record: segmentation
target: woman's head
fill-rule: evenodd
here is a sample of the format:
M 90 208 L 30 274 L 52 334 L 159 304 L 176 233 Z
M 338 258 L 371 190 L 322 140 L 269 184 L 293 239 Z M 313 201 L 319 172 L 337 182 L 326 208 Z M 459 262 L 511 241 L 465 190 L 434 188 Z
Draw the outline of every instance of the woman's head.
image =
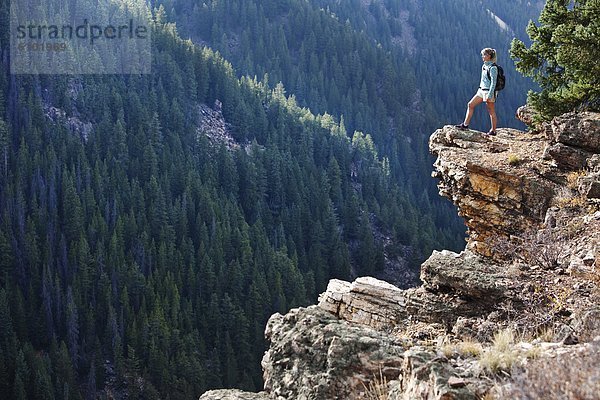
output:
M 485 48 L 481 50 L 481 55 L 482 57 L 486 55 L 488 55 L 490 61 L 495 62 L 497 61 L 497 53 L 495 49 L 489 48 Z

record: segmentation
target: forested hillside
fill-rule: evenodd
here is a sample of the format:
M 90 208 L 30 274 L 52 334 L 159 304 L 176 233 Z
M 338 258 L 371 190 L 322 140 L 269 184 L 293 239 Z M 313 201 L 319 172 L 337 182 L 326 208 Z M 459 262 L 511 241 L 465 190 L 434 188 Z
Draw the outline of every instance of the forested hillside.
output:
M 407 14 L 388 0 L 365 9 L 362 2 L 322 4 L 297 0 L 165 2 L 153 12 L 152 75 L 9 75 L 8 0 L 0 1 L 0 392 L 12 399 L 154 398 L 186 400 L 215 387 L 259 388 L 264 324 L 270 314 L 312 302 L 330 279 L 379 273 L 388 259 L 408 259 L 413 268 L 435 248 L 461 248 L 464 230 L 450 207 L 436 199 L 425 142 L 435 123 L 460 115 L 472 90 L 462 87 L 478 78 L 478 47 L 489 44 L 485 37 L 474 40 L 473 72 L 455 73 L 453 62 L 467 62 L 458 42 L 428 27 L 434 20 L 427 3 L 408 12 L 412 35 L 418 45 L 413 48 L 388 37 L 388 27 Z M 229 135 L 226 141 L 215 140 L 201 122 L 201 113 L 212 107 Z M 437 56 L 435 42 L 423 38 L 436 37 L 441 45 L 453 44 L 451 55 Z
M 526 93 L 532 83 L 517 74 L 507 52 L 514 34 L 523 37 L 526 23 L 538 15 L 541 7 L 540 2 L 489 0 L 478 2 L 455 0 L 441 4 L 436 0 L 413 1 L 385 0 L 364 1 L 358 0 L 279 0 L 257 1 L 224 0 L 199 3 L 182 0 L 163 0 L 169 19 L 176 21 L 183 36 L 207 44 L 223 53 L 240 74 L 263 76 L 266 72 L 272 82 L 282 81 L 289 92 L 295 95 L 300 103 L 320 112 L 327 111 L 335 115 L 342 115 L 350 130 L 357 129 L 372 132 L 378 145 L 395 155 L 391 159 L 406 159 L 405 151 L 421 153 L 414 143 L 409 151 L 402 137 L 423 137 L 422 129 L 464 116 L 464 107 L 456 107 L 471 98 L 478 83 L 480 63 L 479 51 L 484 47 L 498 48 L 499 62 L 504 66 L 511 83 L 498 106 L 506 126 L 515 126 L 519 123 L 513 118 L 514 110 L 524 102 Z M 506 22 L 509 29 L 505 29 L 492 18 L 490 12 Z M 409 174 L 399 176 L 405 180 L 413 177 Z
M 389 162 L 379 156 L 368 133 L 349 134 L 344 125 L 327 114 L 315 115 L 285 95 L 283 86 L 270 87 L 254 79 L 238 79 L 229 63 L 210 49 L 200 49 L 178 38 L 175 29 L 159 10 L 155 17 L 152 75 L 58 76 L 8 74 L 7 26 L 2 24 L 0 91 L 0 253 L 0 392 L 16 399 L 45 399 L 113 397 L 190 399 L 209 388 L 231 386 L 255 389 L 259 386 L 264 326 L 267 316 L 313 300 L 330 278 L 372 274 L 383 267 L 384 252 L 380 234 L 393 238 L 386 255 L 400 254 L 403 243 L 431 247 L 434 228 L 429 216 L 422 215 L 390 178 Z M 236 146 L 217 145 L 198 129 L 198 108 L 203 104 L 213 105 L 218 99 Z
M 434 182 L 428 178 L 432 161 L 426 150 L 426 138 L 439 124 L 462 122 L 467 102 L 478 86 L 481 63 L 479 52 L 483 47 L 492 46 L 498 49 L 500 63 L 504 66 L 509 82 L 497 106 L 501 126 L 522 127 L 514 117 L 515 110 L 524 103 L 531 82 L 517 74 L 508 56 L 508 49 L 514 34 L 523 35 L 526 22 L 538 15 L 540 4 L 525 2 L 507 2 L 491 0 L 476 3 L 466 0 L 454 0 L 441 6 L 438 0 L 412 1 L 386 0 L 365 1 L 313 0 L 309 1 L 291 0 L 227 0 L 196 2 L 185 0 L 162 0 L 167 17 L 176 22 L 183 37 L 190 37 L 194 42 L 217 49 L 231 62 L 239 76 L 264 77 L 272 84 L 282 81 L 287 92 L 295 97 L 299 104 L 319 113 L 328 112 L 343 121 L 349 132 L 359 130 L 370 133 L 380 154 L 389 159 L 392 178 L 412 204 L 417 204 L 421 214 L 432 217 L 420 228 L 431 229 L 432 235 L 424 235 L 416 242 L 424 255 L 434 247 L 461 248 L 464 228 L 448 203 L 438 197 Z M 488 131 L 489 118 L 482 108 L 474 119 L 473 128 Z M 505 30 L 493 19 L 491 12 L 505 19 L 510 28 Z
M 512 37 L 525 37 L 525 27 L 530 19 L 535 19 L 545 2 L 525 1 L 486 0 L 475 2 L 464 0 L 453 0 L 442 4 L 435 0 L 413 1 L 386 0 L 369 2 L 355 1 L 315 0 L 343 18 L 352 21 L 356 28 L 367 32 L 386 48 L 390 49 L 393 58 L 403 58 L 403 51 L 414 69 L 417 80 L 417 89 L 423 98 L 424 107 L 429 107 L 427 115 L 434 128 L 449 121 L 461 120 L 464 115 L 464 103 L 471 97 L 477 87 L 481 62 L 479 52 L 484 46 L 498 49 L 498 63 L 503 66 L 509 80 L 509 87 L 501 94 L 502 100 L 497 104 L 502 126 L 522 127 L 514 117 L 515 108 L 523 104 L 527 90 L 531 87 L 531 82 L 516 72 L 508 51 Z M 488 129 L 487 113 L 482 111 L 474 126 L 480 129 Z

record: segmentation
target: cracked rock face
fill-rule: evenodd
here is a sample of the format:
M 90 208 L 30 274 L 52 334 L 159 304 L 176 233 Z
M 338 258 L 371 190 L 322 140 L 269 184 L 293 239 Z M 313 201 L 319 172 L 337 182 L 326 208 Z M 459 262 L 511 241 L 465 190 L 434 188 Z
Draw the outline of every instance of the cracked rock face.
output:
M 353 283 L 337 280 L 331 280 L 326 291 L 319 296 L 319 307 L 342 319 L 380 330 L 390 330 L 409 321 L 417 321 L 441 324 L 445 326 L 452 326 L 459 317 L 470 317 L 479 316 L 507 297 L 514 297 L 516 284 L 507 275 L 505 269 L 467 250 L 459 254 L 448 251 L 434 252 L 422 266 L 421 277 L 423 283 L 421 287 L 402 290 L 385 282 L 369 277 L 359 277 Z
M 543 126 L 544 135 L 538 135 L 505 128 L 497 130 L 498 136 L 487 137 L 474 130 L 461 131 L 453 126 L 446 126 L 434 132 L 430 137 L 429 146 L 431 153 L 437 156 L 432 175 L 439 179 L 438 187 L 441 195 L 451 199 L 458 208 L 460 216 L 464 217 L 469 233 L 468 248 L 485 256 L 494 256 L 488 244 L 497 237 L 519 236 L 525 232 L 542 227 L 548 208 L 559 200 L 573 171 L 595 170 L 594 166 L 600 152 L 600 113 L 583 112 L 563 114 Z M 583 195 L 588 199 L 598 198 L 600 191 L 600 180 L 598 172 L 589 174 L 582 180 L 584 184 Z
M 293 309 L 284 316 L 276 314 L 271 317 L 267 325 L 265 335 L 271 344 L 262 361 L 265 388 L 274 399 L 358 399 L 364 391 L 363 383 L 368 382 L 380 374 L 390 380 L 397 378 L 400 374 L 403 363 L 404 346 L 400 340 L 364 326 L 352 325 L 315 306 L 305 308 Z
M 469 232 L 468 248 L 484 255 L 492 255 L 485 241 L 495 236 L 511 236 L 541 224 L 558 187 L 555 181 L 559 179 L 551 168 L 550 162 L 541 159 L 546 143 L 543 138 L 511 129 L 499 129 L 497 137 L 489 138 L 476 131 L 461 131 L 452 126 L 446 126 L 433 133 L 430 139 L 430 151 L 437 156 L 433 176 L 440 179 L 438 186 L 440 194 L 452 200 L 465 220 Z

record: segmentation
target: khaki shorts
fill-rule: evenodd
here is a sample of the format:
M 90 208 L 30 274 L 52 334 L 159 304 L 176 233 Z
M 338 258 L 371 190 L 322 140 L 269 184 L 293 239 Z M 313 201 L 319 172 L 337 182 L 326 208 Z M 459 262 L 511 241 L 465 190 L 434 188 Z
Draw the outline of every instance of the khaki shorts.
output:
M 495 97 L 492 95 L 489 99 L 488 97 L 489 91 L 481 89 L 478 89 L 476 96 L 477 96 L 483 99 L 484 102 L 495 102 Z

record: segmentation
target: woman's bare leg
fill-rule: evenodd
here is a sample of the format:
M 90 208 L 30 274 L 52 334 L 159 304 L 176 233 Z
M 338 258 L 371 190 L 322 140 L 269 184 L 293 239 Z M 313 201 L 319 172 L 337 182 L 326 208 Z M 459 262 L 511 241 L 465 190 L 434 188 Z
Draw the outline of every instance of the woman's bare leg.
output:
M 474 96 L 469 102 L 468 105 L 464 122 L 464 125 L 469 125 L 471 119 L 473 115 L 475 107 L 483 102 L 482 98 L 478 96 Z
M 488 112 L 489 112 L 491 124 L 491 130 L 495 132 L 496 130 L 497 122 L 497 118 L 495 110 L 495 103 L 493 102 L 487 102 L 486 104 Z

